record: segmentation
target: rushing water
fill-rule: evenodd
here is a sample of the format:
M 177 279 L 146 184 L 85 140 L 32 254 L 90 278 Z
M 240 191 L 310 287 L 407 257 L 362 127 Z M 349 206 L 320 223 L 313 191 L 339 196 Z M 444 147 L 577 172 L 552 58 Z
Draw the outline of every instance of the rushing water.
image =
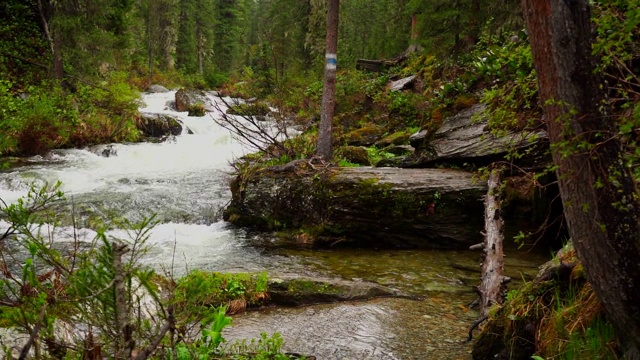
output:
M 425 296 L 425 300 L 379 299 L 374 301 L 315 306 L 298 309 L 271 309 L 237 316 L 226 335 L 229 339 L 259 336 L 260 331 L 280 332 L 285 339 L 285 349 L 315 355 L 320 359 L 469 359 L 469 345 L 462 342 L 469 326 L 478 314 L 467 307 L 474 297 L 470 286 L 478 281 L 479 273 L 468 269 L 478 268 L 479 254 L 465 251 L 406 251 L 342 250 L 332 251 L 266 250 L 252 246 L 252 236 L 220 220 L 220 211 L 230 199 L 228 184 L 231 169 L 229 162 L 246 151 L 230 133 L 216 124 L 210 116 L 221 116 L 216 111 L 200 118 L 173 111 L 167 104 L 174 96 L 174 92 L 143 95 L 143 112 L 175 115 L 192 131 L 160 143 L 113 144 L 116 156 L 102 157 L 88 150 L 56 150 L 45 156 L 31 158 L 27 165 L 0 173 L 0 198 L 10 203 L 26 193 L 30 184 L 62 182 L 62 189 L 78 211 L 134 219 L 156 214 L 161 223 L 153 229 L 149 242 L 154 247 L 146 262 L 159 269 L 167 269 L 173 262 L 178 275 L 192 269 L 224 271 L 267 271 L 273 276 L 297 276 L 302 275 L 373 281 L 411 294 Z M 506 269 L 518 280 L 522 273 L 531 274 L 543 259 L 528 254 L 526 259 L 511 250 Z M 91 230 L 82 232 L 88 239 L 94 235 Z

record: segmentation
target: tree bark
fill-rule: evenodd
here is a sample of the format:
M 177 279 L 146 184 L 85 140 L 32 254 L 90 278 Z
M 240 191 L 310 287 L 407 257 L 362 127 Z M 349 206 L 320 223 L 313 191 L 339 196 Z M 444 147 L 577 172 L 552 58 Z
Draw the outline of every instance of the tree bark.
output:
M 56 32 L 52 34 L 49 21 L 50 15 L 53 11 L 53 5 L 48 2 L 44 4 L 42 0 L 38 0 L 37 2 L 40 18 L 45 36 L 50 47 L 52 58 L 52 71 L 55 79 L 62 80 L 64 76 L 63 61 L 61 51 L 61 45 L 62 45 L 59 32 Z
M 332 158 L 332 124 L 335 105 L 336 80 L 337 60 L 337 44 L 339 11 L 339 0 L 328 0 L 327 27 L 324 83 L 320 124 L 317 145 L 317 155 L 329 162 Z
M 122 257 L 128 250 L 127 246 L 119 242 L 113 242 L 113 249 L 114 284 L 115 296 L 115 323 L 118 334 L 115 352 L 115 359 L 131 359 L 131 355 L 134 345 L 131 334 L 130 315 L 129 308 L 127 304 L 126 285 L 126 277 L 122 262 Z
M 503 232 L 504 222 L 501 216 L 500 209 L 500 192 L 501 178 L 499 170 L 494 169 L 491 173 L 488 182 L 488 190 L 485 200 L 485 224 L 484 259 L 482 267 L 482 281 L 478 289 L 480 296 L 480 318 L 486 318 L 492 305 L 502 303 L 502 293 L 504 289 L 505 279 L 503 272 L 504 257 L 503 250 Z
M 541 0 L 522 0 L 538 81 L 549 137 L 551 141 L 565 216 L 576 251 L 585 268 L 586 273 L 609 318 L 615 326 L 627 352 L 626 357 L 630 359 L 640 359 L 640 211 L 640 203 L 635 182 L 629 168 L 625 166 L 621 144 L 617 137 L 615 124 L 601 113 L 603 95 L 599 77 L 594 75 L 595 61 L 591 55 L 592 41 L 589 6 L 586 0 L 563 1 Z

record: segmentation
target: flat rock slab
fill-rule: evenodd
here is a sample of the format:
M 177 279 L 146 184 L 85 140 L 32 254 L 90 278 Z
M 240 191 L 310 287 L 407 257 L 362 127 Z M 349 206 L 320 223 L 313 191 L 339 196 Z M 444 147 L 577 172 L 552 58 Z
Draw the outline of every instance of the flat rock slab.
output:
M 336 168 L 320 173 L 289 166 L 288 171 L 264 171 L 247 179 L 238 177 L 232 185 L 233 200 L 225 213 L 225 219 L 238 225 L 270 230 L 284 230 L 293 234 L 292 241 L 303 245 L 312 247 L 350 244 L 369 247 L 430 248 L 463 248 L 482 241 L 480 233 L 483 228 L 483 205 L 481 199 L 486 192 L 486 185 L 481 181 L 476 181 L 471 173 L 447 169 L 412 169 L 363 167 L 351 168 Z
M 386 184 L 395 190 L 427 191 L 432 192 L 436 191 L 447 192 L 463 191 L 471 189 L 486 189 L 484 182 L 479 182 L 473 173 L 449 169 L 410 169 L 388 168 L 364 167 L 348 167 L 338 170 L 333 179 L 334 182 L 347 184 L 352 183 L 356 184 L 365 181 L 375 181 L 379 184 Z
M 545 131 L 531 131 L 509 132 L 498 137 L 487 130 L 487 120 L 480 118 L 476 120 L 476 116 L 482 116 L 485 105 L 475 105 L 445 120 L 440 128 L 433 133 L 423 129 L 410 137 L 410 143 L 416 149 L 414 162 L 410 165 L 427 166 L 434 163 L 452 162 L 457 163 L 467 162 L 484 165 L 493 161 L 502 160 L 509 151 L 517 151 L 527 156 L 516 160 L 521 165 L 528 166 L 544 166 L 549 162 L 545 158 L 545 151 L 548 147 L 548 137 Z
M 397 290 L 377 284 L 364 281 L 353 281 L 337 279 L 326 279 L 296 278 L 294 279 L 272 279 L 268 288 L 270 303 L 279 306 L 302 306 L 315 304 L 341 302 L 344 301 L 367 300 L 379 297 L 397 297 L 413 299 L 420 299 L 417 297 L 404 294 Z

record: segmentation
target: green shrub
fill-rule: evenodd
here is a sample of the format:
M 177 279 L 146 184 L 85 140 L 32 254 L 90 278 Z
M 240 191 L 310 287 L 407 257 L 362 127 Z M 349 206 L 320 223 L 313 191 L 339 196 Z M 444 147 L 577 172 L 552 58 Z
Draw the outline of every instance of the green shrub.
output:
M 193 104 L 189 105 L 188 110 L 188 116 L 192 116 L 199 117 L 205 116 L 206 112 L 206 110 L 203 104 L 201 103 L 195 103 L 197 104 Z
M 204 75 L 204 80 L 209 88 L 213 89 L 218 88 L 225 84 L 229 79 L 228 75 L 224 74 L 225 73 L 214 72 L 210 72 Z
M 258 305 L 268 298 L 267 289 L 268 276 L 264 273 L 254 275 L 248 274 L 213 273 L 198 270 L 194 270 L 177 282 L 175 299 L 176 309 L 183 309 L 180 316 L 189 319 L 197 320 L 208 317 L 214 307 L 230 304 L 239 308 L 229 309 L 235 312 L 243 311 L 245 306 Z

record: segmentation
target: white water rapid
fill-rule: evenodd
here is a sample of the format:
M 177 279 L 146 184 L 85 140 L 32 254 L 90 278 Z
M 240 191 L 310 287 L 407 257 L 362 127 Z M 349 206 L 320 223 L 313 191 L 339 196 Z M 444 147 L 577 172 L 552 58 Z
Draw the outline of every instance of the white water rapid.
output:
M 28 165 L 0 173 L 0 198 L 9 203 L 25 195 L 31 185 L 53 184 L 60 180 L 66 197 L 81 214 L 97 213 L 106 217 L 123 217 L 134 221 L 156 213 L 160 223 L 153 230 L 148 244 L 152 246 L 151 254 L 146 261 L 159 269 L 175 264 L 177 274 L 183 274 L 185 270 L 194 268 L 221 271 L 264 271 L 277 259 L 262 255 L 260 251 L 248 246 L 246 232 L 231 227 L 220 219 L 220 212 L 230 199 L 228 183 L 232 169 L 228 162 L 248 151 L 227 130 L 219 126 L 212 118 L 222 116 L 216 110 L 203 117 L 189 117 L 186 112 L 173 111 L 168 105 L 175 97 L 174 91 L 165 93 L 143 94 L 141 112 L 166 114 L 178 117 L 193 134 L 184 133 L 162 143 L 112 144 L 116 156 L 105 157 L 85 149 L 56 150 L 46 155 L 31 158 Z M 95 234 L 91 231 L 83 231 L 88 241 Z M 111 235 L 124 236 L 123 231 L 113 230 Z M 212 94 L 210 101 L 219 101 Z

